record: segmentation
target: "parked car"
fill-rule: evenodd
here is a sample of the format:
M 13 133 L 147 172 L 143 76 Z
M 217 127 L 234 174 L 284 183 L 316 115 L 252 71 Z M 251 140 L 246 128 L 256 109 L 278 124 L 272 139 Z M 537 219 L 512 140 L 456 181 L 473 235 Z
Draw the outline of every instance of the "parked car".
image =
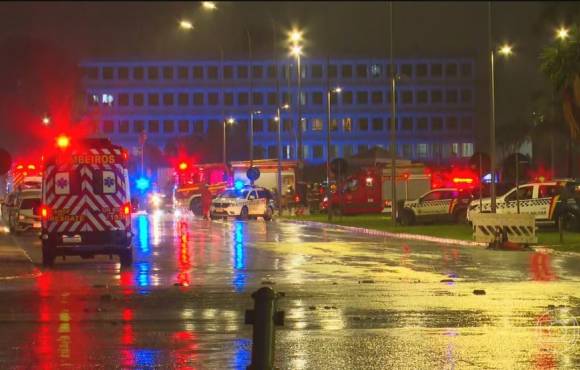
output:
M 550 224 L 557 225 L 561 216 L 564 221 L 564 227 L 569 230 L 580 230 L 580 183 L 576 180 L 564 179 L 547 182 L 527 183 L 513 188 L 504 194 L 496 198 L 496 212 L 499 214 L 512 214 L 517 213 L 518 203 L 519 198 L 519 207 L 520 213 L 535 215 L 536 224 Z M 469 206 L 467 217 L 470 222 L 475 213 L 487 213 L 491 212 L 491 198 L 482 198 L 480 207 L 479 199 L 472 200 Z
M 9 222 L 10 231 L 13 232 L 18 233 L 32 229 L 41 229 L 41 223 L 39 211 L 41 203 L 41 192 L 37 190 L 28 190 L 19 192 Z
M 472 198 L 470 192 L 461 190 L 457 188 L 439 188 L 428 192 L 414 200 L 400 200 L 397 205 L 397 221 L 404 225 L 412 225 L 418 222 L 450 221 L 458 223 L 465 222 L 467 210 L 469 204 Z
M 240 189 L 230 188 L 219 194 L 212 202 L 210 210 L 210 216 L 212 219 L 234 217 L 238 219 L 245 220 L 252 218 L 262 217 L 267 221 L 271 220 L 274 213 L 275 206 L 273 197 L 270 191 L 261 187 L 246 186 Z

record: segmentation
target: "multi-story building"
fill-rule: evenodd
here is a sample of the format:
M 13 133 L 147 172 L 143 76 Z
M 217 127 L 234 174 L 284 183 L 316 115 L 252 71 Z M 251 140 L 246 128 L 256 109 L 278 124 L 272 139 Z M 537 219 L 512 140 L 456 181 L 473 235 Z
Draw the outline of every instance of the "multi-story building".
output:
M 254 158 L 277 158 L 277 123 L 274 119 L 276 107 L 289 102 L 290 109 L 281 112 L 282 150 L 284 158 L 295 158 L 297 127 L 297 68 L 293 60 L 276 61 L 270 60 L 231 60 L 213 61 L 88 61 L 82 64 L 89 106 L 98 106 L 100 131 L 114 141 L 129 148 L 137 148 L 141 130 L 147 133 L 148 141 L 163 149 L 169 139 L 185 135 L 207 135 L 208 127 L 222 125 L 224 119 L 231 117 L 246 127 L 252 111 L 262 111 L 254 119 Z M 331 95 L 331 156 L 348 157 L 377 145 L 386 149 L 390 146 L 391 99 L 390 62 L 385 59 L 303 59 L 301 74 L 301 108 L 305 162 L 315 164 L 326 160 L 327 90 L 340 85 L 342 92 Z M 401 157 L 443 164 L 457 158 L 473 155 L 476 123 L 474 96 L 475 80 L 474 59 L 395 59 L 396 70 L 400 77 L 397 86 L 398 101 L 397 150 Z

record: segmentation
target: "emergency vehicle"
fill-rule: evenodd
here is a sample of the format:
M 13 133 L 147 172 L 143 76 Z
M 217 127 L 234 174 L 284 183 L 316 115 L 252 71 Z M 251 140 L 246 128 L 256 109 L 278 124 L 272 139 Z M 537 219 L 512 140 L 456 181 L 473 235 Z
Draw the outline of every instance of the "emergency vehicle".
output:
M 469 192 L 458 188 L 440 188 L 429 191 L 415 200 L 400 200 L 397 205 L 397 221 L 404 225 L 411 225 L 421 221 L 425 222 L 432 221 L 452 221 L 458 223 L 464 222 L 466 218 L 467 209 L 471 200 L 471 196 Z
M 241 188 L 231 188 L 219 194 L 212 202 L 210 210 L 210 215 L 212 219 L 221 218 L 235 217 L 241 220 L 246 220 L 249 218 L 263 217 L 265 221 L 270 221 L 274 213 L 274 202 L 272 194 L 266 189 L 262 187 L 244 186 Z
M 391 167 L 375 167 L 364 167 L 349 177 L 341 184 L 342 192 L 332 192 L 330 202 L 332 209 L 341 210 L 342 214 L 349 215 L 372 213 L 381 213 L 386 207 L 391 208 L 392 187 L 391 178 Z M 396 182 L 397 196 L 405 199 L 417 197 L 431 189 L 431 177 L 423 164 L 402 160 L 398 160 L 396 167 Z M 328 197 L 324 197 L 322 209 L 326 209 L 328 205 Z
M 500 196 L 496 197 L 496 213 L 501 214 L 512 214 L 517 213 L 518 199 L 519 197 L 519 203 L 520 213 L 531 214 L 535 216 L 536 223 L 544 223 L 557 224 L 560 216 L 564 216 L 565 224 L 565 229 L 578 229 L 580 226 L 580 207 L 578 206 L 580 199 L 580 183 L 575 180 L 554 180 L 556 181 L 529 183 L 515 187 L 504 194 Z M 480 207 L 480 200 L 476 199 L 472 200 L 468 208 L 467 219 L 471 221 L 473 214 L 482 212 L 487 213 L 491 212 L 491 198 L 482 198 Z
M 42 180 L 41 176 L 42 176 L 41 166 L 37 164 L 31 163 L 26 164 L 24 163 L 16 163 L 13 167 L 10 173 L 8 184 L 8 191 L 17 191 L 25 189 L 40 189 Z
M 85 139 L 75 143 L 66 137 L 59 137 L 57 141 L 58 151 L 46 160 L 42 182 L 41 229 L 42 253 L 43 265 L 51 266 L 57 256 L 79 256 L 83 258 L 92 258 L 96 255 L 119 255 L 122 267 L 129 266 L 132 262 L 132 243 L 130 189 L 127 165 L 127 152 L 119 146 L 114 145 L 107 139 Z
M 207 182 L 208 188 L 213 197 L 222 192 L 230 185 L 228 180 L 231 176 L 228 167 L 221 163 L 200 164 L 192 165 L 183 160 L 178 165 L 175 172 L 176 184 L 173 197 L 174 206 L 178 208 L 185 208 L 190 210 L 197 216 L 202 215 L 202 208 L 201 199 L 202 185 Z

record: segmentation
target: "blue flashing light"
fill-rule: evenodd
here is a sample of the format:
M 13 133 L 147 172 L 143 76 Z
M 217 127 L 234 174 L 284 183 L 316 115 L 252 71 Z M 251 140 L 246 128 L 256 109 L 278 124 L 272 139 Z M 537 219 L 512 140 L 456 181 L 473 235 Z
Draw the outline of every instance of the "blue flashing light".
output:
M 243 181 L 239 180 L 237 180 L 234 182 L 234 186 L 235 190 L 239 191 L 243 189 L 245 185 Z
M 142 177 L 136 180 L 136 188 L 142 191 L 147 190 L 150 186 L 150 180 L 146 178 Z

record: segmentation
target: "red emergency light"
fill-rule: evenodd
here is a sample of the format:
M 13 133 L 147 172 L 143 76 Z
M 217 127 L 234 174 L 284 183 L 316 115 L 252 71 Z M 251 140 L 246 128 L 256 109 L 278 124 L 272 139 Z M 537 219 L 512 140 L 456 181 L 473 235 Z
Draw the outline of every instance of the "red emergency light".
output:
M 70 144 L 70 139 L 68 136 L 64 135 L 61 135 L 56 138 L 56 146 L 62 149 L 66 149 Z
M 15 168 L 18 170 L 20 170 L 24 169 L 24 166 L 23 165 L 19 165 Z
M 40 208 L 40 214 L 42 219 L 47 219 L 49 217 L 50 211 L 49 207 L 45 205 L 42 205 Z
M 185 162 L 180 162 L 178 166 L 179 170 L 183 171 L 187 170 L 188 166 L 189 165 Z
M 35 170 L 36 168 L 36 166 L 32 164 L 30 164 L 26 167 L 31 170 Z

